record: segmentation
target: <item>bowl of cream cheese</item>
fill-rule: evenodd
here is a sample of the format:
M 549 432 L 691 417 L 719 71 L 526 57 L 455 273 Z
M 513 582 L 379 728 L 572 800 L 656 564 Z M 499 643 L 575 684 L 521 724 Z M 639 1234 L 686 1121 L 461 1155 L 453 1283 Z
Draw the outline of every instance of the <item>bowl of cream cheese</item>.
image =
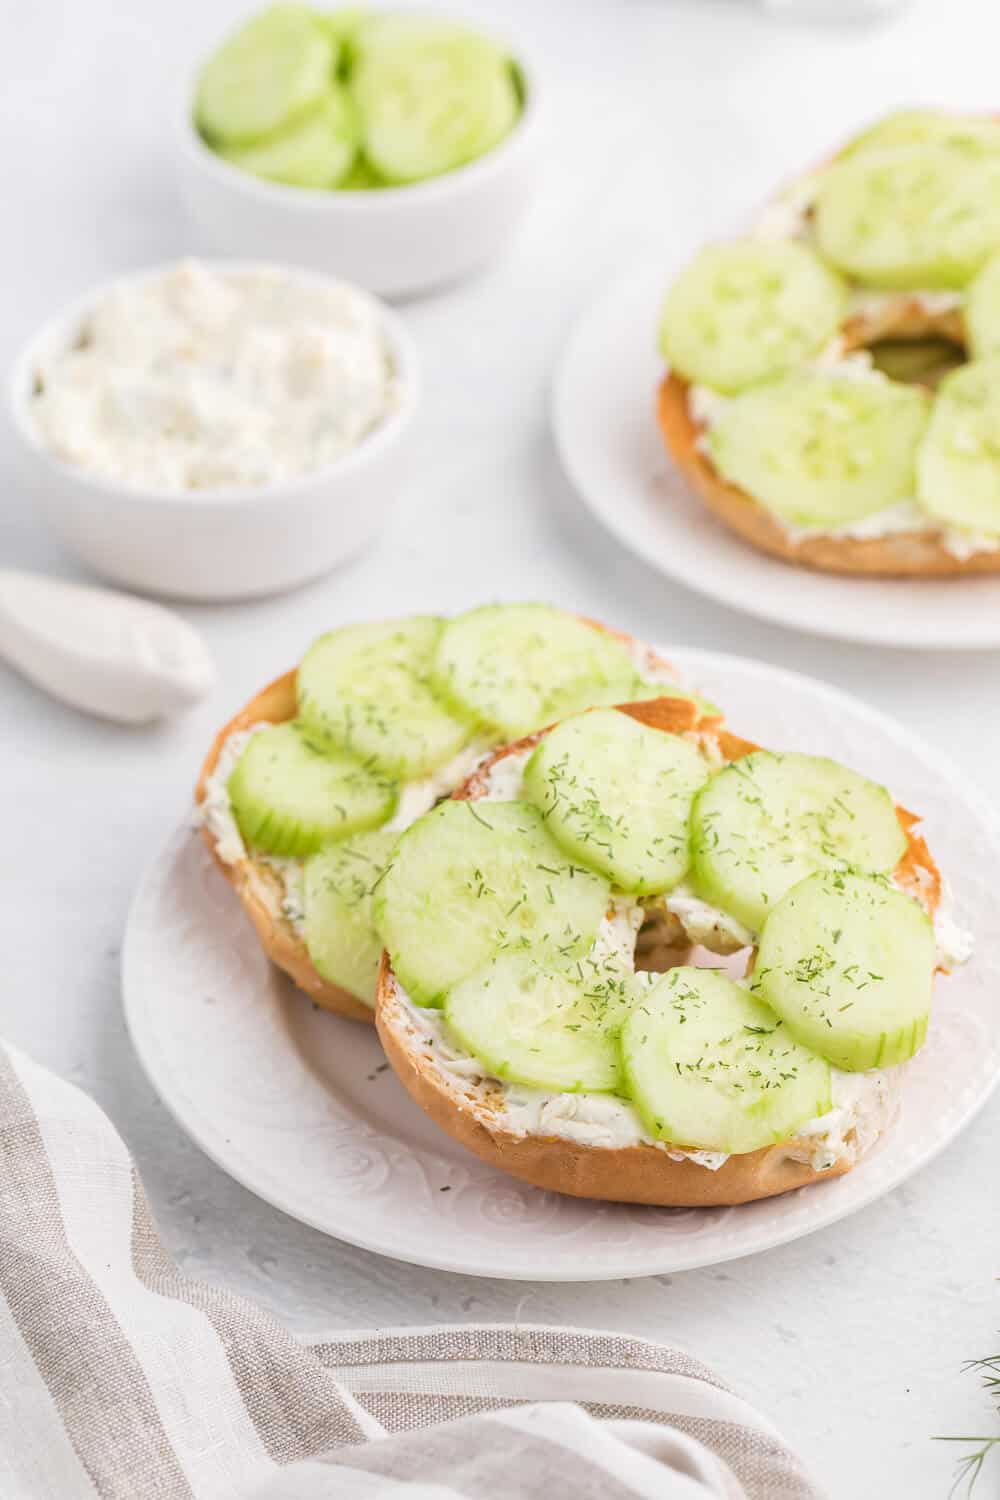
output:
M 31 494 L 62 541 L 105 578 L 145 592 L 198 600 L 232 600 L 279 592 L 318 577 L 365 547 L 377 534 L 408 472 L 408 438 L 420 389 L 414 349 L 399 319 L 367 292 L 315 272 L 261 263 L 182 261 L 118 279 L 93 291 L 40 330 L 15 361 L 10 395 Z

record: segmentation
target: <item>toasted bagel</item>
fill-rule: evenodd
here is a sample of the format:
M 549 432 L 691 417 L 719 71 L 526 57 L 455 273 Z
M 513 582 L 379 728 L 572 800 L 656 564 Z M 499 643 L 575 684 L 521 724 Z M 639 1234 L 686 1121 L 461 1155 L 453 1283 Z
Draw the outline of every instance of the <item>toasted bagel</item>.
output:
M 414 1101 L 442 1130 L 485 1162 L 540 1188 L 578 1197 L 673 1207 L 733 1205 L 771 1196 L 849 1172 L 889 1122 L 880 1117 L 872 1140 L 849 1138 L 833 1163 L 817 1170 L 792 1139 L 751 1153 L 731 1155 L 715 1171 L 687 1157 L 675 1160 L 661 1147 L 643 1142 L 622 1147 L 584 1144 L 558 1136 L 519 1133 L 505 1125 L 503 1084 L 482 1088 L 491 1081 L 459 1075 L 444 1068 L 396 981 L 388 954 L 383 952 L 376 996 L 376 1025 L 389 1062 Z M 695 704 L 662 699 L 621 706 L 621 711 L 663 732 L 710 732 L 724 760 L 734 761 L 758 747 L 699 718 Z M 923 839 L 915 832 L 916 816 L 897 806 L 897 815 L 908 845 L 893 875 L 932 915 L 940 902 L 941 878 Z M 491 768 L 508 756 L 527 750 L 541 739 L 543 731 L 500 749 L 483 762 L 453 797 L 474 800 L 486 795 Z
M 256 931 L 267 957 L 320 1007 L 351 1019 L 374 1024 L 374 1009 L 349 991 L 324 979 L 316 969 L 299 932 L 281 910 L 282 884 L 274 869 L 247 849 L 237 860 L 221 859 L 215 835 L 204 822 L 199 831 L 220 870 L 233 886 Z M 205 800 L 207 783 L 229 738 L 234 734 L 262 723 L 281 723 L 296 717 L 296 672 L 292 670 L 275 680 L 254 697 L 219 731 L 204 762 L 196 785 L 195 800 L 199 807 Z M 630 635 L 613 630 L 589 618 L 585 623 L 644 655 L 646 670 L 664 669 L 668 665 L 652 648 L 641 646 Z

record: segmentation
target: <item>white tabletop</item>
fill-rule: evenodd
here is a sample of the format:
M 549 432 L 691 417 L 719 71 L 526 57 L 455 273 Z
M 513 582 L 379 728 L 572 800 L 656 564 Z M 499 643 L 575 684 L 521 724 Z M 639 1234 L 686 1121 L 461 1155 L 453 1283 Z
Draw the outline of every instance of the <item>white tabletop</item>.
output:
M 226 1179 L 175 1128 L 140 1072 L 121 1022 L 118 953 L 129 898 L 143 865 L 185 812 L 196 767 L 214 728 L 326 626 L 382 612 L 458 608 L 490 598 L 548 597 L 648 637 L 758 656 L 826 678 L 895 714 L 985 785 L 995 773 L 1000 717 L 996 658 L 982 653 L 921 657 L 797 636 L 736 615 L 659 578 L 598 531 L 562 480 L 546 426 L 551 365 L 579 307 L 637 249 L 726 228 L 785 174 L 819 156 L 843 131 L 888 107 L 919 102 L 995 108 L 1000 14 L 981 0 L 924 0 L 882 27 L 824 27 L 768 18 L 747 0 L 463 0 L 461 8 L 533 43 L 549 79 L 549 167 L 533 214 L 511 254 L 479 281 L 405 309 L 426 368 L 419 460 L 390 532 L 367 558 L 295 596 L 254 605 L 186 610 L 207 636 L 223 675 L 214 697 L 180 723 L 142 732 L 103 726 L 57 706 L 0 666 L 0 764 L 6 873 L 0 910 L 0 1033 L 99 1098 L 134 1149 L 168 1243 L 184 1268 L 259 1298 L 297 1331 L 463 1319 L 524 1319 L 611 1327 L 689 1346 L 778 1422 L 836 1497 L 943 1497 L 956 1453 L 932 1435 L 994 1431 L 989 1406 L 960 1362 L 989 1352 L 999 1320 L 994 1283 L 1000 1208 L 995 1188 L 1000 1096 L 944 1156 L 889 1198 L 815 1238 L 716 1270 L 590 1287 L 485 1282 L 405 1267 L 344 1246 L 291 1222 Z M 245 6 L 243 0 L 37 1 L 9 17 L 0 51 L 0 173 L 6 234 L 0 239 L 1 353 L 7 360 L 36 323 L 95 279 L 193 250 L 172 194 L 169 125 L 172 97 L 186 60 Z M 47 537 L 16 477 L 12 439 L 3 432 L 0 562 L 77 576 L 76 564 Z

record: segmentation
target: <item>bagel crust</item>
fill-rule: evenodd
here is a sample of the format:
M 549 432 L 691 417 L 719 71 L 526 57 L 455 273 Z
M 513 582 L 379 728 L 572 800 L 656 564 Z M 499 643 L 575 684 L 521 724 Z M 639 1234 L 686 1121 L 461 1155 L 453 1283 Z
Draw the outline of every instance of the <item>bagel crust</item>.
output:
M 297 929 L 281 912 L 282 884 L 274 869 L 248 851 L 234 863 L 221 859 L 211 828 L 204 824 L 199 831 L 219 868 L 234 888 L 251 921 L 267 957 L 321 1008 L 353 1020 L 375 1025 L 374 999 L 371 1006 L 319 974 Z M 235 734 L 263 723 L 279 724 L 294 718 L 297 710 L 295 670 L 276 679 L 255 696 L 219 731 L 204 762 L 196 785 L 195 800 L 199 807 L 205 799 L 207 785 L 227 741 Z M 588 618 L 584 623 L 617 640 L 632 651 L 640 649 L 634 638 Z M 641 669 L 651 672 L 668 668 L 668 664 L 649 647 L 644 647 Z
M 376 996 L 376 1024 L 388 1061 L 415 1102 L 443 1131 L 488 1164 L 543 1189 L 577 1197 L 669 1207 L 700 1207 L 736 1205 L 772 1196 L 849 1172 L 888 1122 L 883 1120 L 872 1141 L 848 1140 L 847 1147 L 829 1166 L 816 1170 L 791 1140 L 750 1153 L 730 1155 L 715 1171 L 687 1157 L 676 1160 L 664 1149 L 646 1142 L 620 1147 L 589 1145 L 561 1137 L 519 1133 L 505 1126 L 502 1085 L 485 1094 L 474 1081 L 445 1070 L 428 1048 L 398 987 L 388 954 L 383 951 Z M 669 733 L 708 732 L 728 762 L 758 747 L 699 719 L 696 705 L 667 698 L 620 706 L 632 718 Z M 908 843 L 893 877 L 933 915 L 940 901 L 941 877 L 922 838 L 914 832 L 916 817 L 899 807 L 896 812 Z M 473 800 L 486 795 L 491 767 L 508 756 L 528 749 L 542 737 L 543 731 L 497 751 L 478 768 L 454 796 Z M 672 962 L 685 962 L 684 955 L 675 955 Z
M 842 574 L 894 577 L 907 576 L 939 577 L 1000 572 L 1000 547 L 959 559 L 946 550 L 941 530 L 913 530 L 864 539 L 830 534 L 801 535 L 788 531 L 769 510 L 745 491 L 723 479 L 698 444 L 701 431 L 689 412 L 689 384 L 672 373 L 664 378 L 659 391 L 657 410 L 659 425 L 671 457 L 705 505 L 726 526 L 758 549 L 794 564 Z

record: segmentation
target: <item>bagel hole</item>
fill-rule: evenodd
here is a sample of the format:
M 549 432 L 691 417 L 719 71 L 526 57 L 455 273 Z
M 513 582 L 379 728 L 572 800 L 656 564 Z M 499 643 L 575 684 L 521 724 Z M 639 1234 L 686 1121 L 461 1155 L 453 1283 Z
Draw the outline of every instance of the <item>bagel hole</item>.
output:
M 661 908 L 654 908 L 648 912 L 638 935 L 635 953 L 635 965 L 637 972 L 662 973 L 679 966 L 691 966 L 716 970 L 734 981 L 745 977 L 750 967 L 754 951 L 751 945 L 726 954 L 719 953 L 688 940 L 677 918 Z
M 871 354 L 874 367 L 896 382 L 921 386 L 934 391 L 943 378 L 966 362 L 965 349 L 958 343 L 940 335 L 926 338 L 912 338 L 888 337 L 877 340 L 866 346 Z

